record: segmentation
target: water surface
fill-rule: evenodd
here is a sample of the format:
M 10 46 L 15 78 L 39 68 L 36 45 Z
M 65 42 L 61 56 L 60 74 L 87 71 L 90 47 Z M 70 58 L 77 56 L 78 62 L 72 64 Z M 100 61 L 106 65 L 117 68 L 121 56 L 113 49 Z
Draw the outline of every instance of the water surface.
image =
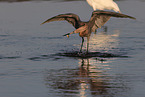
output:
M 127 14 L 133 16 L 137 18 L 137 20 L 123 19 L 119 19 L 113 18 L 104 25 L 108 27 L 108 32 L 103 32 L 103 29 L 99 29 L 97 34 L 92 34 L 90 42 L 90 48 L 89 52 L 96 56 L 82 57 L 79 56 L 75 57 L 73 56 L 71 57 L 67 55 L 74 54 L 78 54 L 81 42 L 81 38 L 76 34 L 70 36 L 70 38 L 65 37 L 61 35 L 63 35 L 74 30 L 75 30 L 71 25 L 64 21 L 60 22 L 54 22 L 43 25 L 39 25 L 44 21 L 49 18 L 56 15 L 64 13 L 74 13 L 80 16 L 83 21 L 88 21 L 90 17 L 93 10 L 85 1 L 72 1 L 68 2 L 48 1 L 41 1 L 9 2 L 0 2 L 0 14 L 1 12 L 0 21 L 0 96 L 3 97 L 63 97 L 65 96 L 80 97 L 145 97 L 144 89 L 145 91 L 145 51 L 144 53 L 145 45 L 145 17 L 144 8 L 145 2 L 140 0 L 140 1 L 130 1 L 116 1 L 120 7 L 122 13 Z M 103 56 L 99 56 L 95 54 L 103 54 Z M 84 46 L 84 53 L 86 48 Z M 104 56 L 105 53 L 107 57 Z

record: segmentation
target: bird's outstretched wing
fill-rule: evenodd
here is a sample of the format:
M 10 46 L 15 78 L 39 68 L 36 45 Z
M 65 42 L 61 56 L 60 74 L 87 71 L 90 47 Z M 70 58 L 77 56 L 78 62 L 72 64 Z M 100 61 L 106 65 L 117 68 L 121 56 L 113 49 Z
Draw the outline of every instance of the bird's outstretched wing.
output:
M 96 27 L 101 28 L 101 26 L 103 26 L 111 17 L 124 18 L 137 19 L 131 16 L 120 13 L 107 11 L 103 11 L 97 10 L 99 11 L 95 11 L 92 13 L 92 17 L 95 16 L 96 16 L 96 18 L 94 27 L 94 29 L 96 24 Z
M 101 15 L 97 17 L 95 21 L 94 26 L 92 28 L 92 32 L 93 32 L 97 29 L 102 27 L 102 26 L 112 17 L 108 16 Z
M 101 11 L 103 10 L 100 11 L 99 9 L 98 11 L 94 11 L 93 14 L 104 16 L 108 16 L 122 18 L 126 18 L 135 19 L 137 19 L 131 16 L 120 13 L 107 11 Z
M 78 15 L 72 13 L 69 13 L 65 14 L 61 14 L 53 17 L 47 20 L 40 24 L 50 23 L 48 22 L 57 21 L 61 21 L 65 20 L 69 22 L 71 24 L 76 28 L 78 28 L 79 23 L 78 25 L 79 21 L 80 23 L 80 19 Z

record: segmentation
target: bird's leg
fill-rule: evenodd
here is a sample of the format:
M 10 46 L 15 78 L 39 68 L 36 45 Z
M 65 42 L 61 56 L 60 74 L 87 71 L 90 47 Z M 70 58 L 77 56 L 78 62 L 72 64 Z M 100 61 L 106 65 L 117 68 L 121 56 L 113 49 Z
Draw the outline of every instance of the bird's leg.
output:
M 84 37 L 82 37 L 82 43 L 81 43 L 80 54 L 82 51 L 82 49 L 84 41 Z
M 87 49 L 86 53 L 88 53 L 89 43 L 90 36 L 88 36 L 87 39 Z
M 82 59 L 81 65 L 83 68 L 84 64 L 84 59 Z
M 97 29 L 95 29 L 95 35 L 97 33 Z

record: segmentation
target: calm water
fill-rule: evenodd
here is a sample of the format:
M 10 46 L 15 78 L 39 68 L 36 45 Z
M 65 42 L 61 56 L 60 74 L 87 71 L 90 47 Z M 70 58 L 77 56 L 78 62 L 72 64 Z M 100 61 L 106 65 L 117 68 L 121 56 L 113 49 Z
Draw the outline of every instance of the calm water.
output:
M 145 7 L 145 3 L 143 0 L 137 1 L 128 0 L 130 1 L 116 1 L 120 7 L 122 13 L 127 14 L 133 16 L 137 18 L 137 20 L 123 19 L 119 19 L 113 18 L 104 25 L 108 27 L 107 33 L 102 32 L 104 29 L 99 29 L 97 34 L 92 34 L 90 42 L 90 52 L 97 52 L 116 55 L 116 57 L 95 57 L 85 58 L 71 57 L 65 56 L 65 54 L 74 53 L 77 51 L 79 51 L 81 40 L 77 34 L 71 35 L 70 38 L 64 37 L 62 35 L 75 30 L 71 25 L 64 21 L 60 22 L 54 22 L 44 25 L 40 25 L 40 23 L 53 16 L 64 13 L 73 13 L 78 14 L 83 21 L 87 21 L 90 17 L 93 10 L 85 1 L 72 1 L 68 2 L 48 1 L 38 1 L 16 2 L 0 2 L 0 72 L 0 97 L 145 97 L 145 37 L 145 15 L 144 11 Z

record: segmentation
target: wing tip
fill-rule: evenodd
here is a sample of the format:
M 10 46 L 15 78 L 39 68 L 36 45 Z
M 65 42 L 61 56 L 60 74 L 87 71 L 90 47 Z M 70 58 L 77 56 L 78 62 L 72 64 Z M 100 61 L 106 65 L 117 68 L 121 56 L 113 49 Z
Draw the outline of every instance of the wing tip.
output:
M 106 11 L 100 10 L 95 10 L 97 11 L 93 11 L 93 13 L 99 13 L 97 12 L 106 13 L 106 12 L 113 13 L 117 13 L 119 12 Z M 131 16 L 127 17 L 135 20 L 136 20 L 136 18 Z M 120 12 L 119 13 L 119 14 L 124 14 Z
M 45 24 L 43 23 L 39 24 L 41 25 Z
M 136 18 L 131 16 L 128 16 L 126 17 L 134 20 L 136 20 Z
M 39 25 L 42 25 L 46 23 L 47 21 L 44 22 Z
M 136 20 L 136 18 L 134 17 L 130 18 Z

